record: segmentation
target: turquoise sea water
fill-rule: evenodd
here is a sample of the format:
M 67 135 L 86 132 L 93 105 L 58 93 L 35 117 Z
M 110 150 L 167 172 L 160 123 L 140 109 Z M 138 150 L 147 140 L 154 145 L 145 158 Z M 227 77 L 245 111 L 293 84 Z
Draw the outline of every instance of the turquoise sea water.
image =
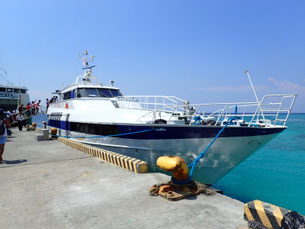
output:
M 215 184 L 214 187 L 223 190 L 224 194 L 245 202 L 257 199 L 277 205 L 288 209 L 297 211 L 302 214 L 305 214 L 305 114 L 291 114 L 287 124 L 289 128 L 277 136 L 270 142 L 252 155 Z
M 32 122 L 36 122 L 37 123 L 37 127 L 43 128 L 42 127 L 42 123 L 43 121 L 47 121 L 47 115 L 43 114 L 39 114 L 37 115 L 32 118 Z
M 288 209 L 297 211 L 302 214 L 305 214 L 305 128 L 305 114 L 291 114 L 288 123 L 288 129 L 281 133 L 270 142 L 235 168 L 218 182 L 213 187 L 223 190 L 224 194 L 236 199 L 246 202 L 257 199 L 287 208 Z M 39 115 L 33 119 L 40 127 L 42 121 L 47 119 L 45 115 Z

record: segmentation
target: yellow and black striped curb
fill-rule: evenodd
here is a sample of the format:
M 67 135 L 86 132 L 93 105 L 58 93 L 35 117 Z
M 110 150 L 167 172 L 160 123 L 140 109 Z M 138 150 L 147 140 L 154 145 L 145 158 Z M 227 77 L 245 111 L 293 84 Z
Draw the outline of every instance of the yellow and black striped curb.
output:
M 141 160 L 116 153 L 96 147 L 78 142 L 73 140 L 62 137 L 58 137 L 58 141 L 63 143 L 73 148 L 77 149 L 93 156 L 101 158 L 101 159 L 126 169 L 132 171 L 136 173 L 146 173 L 148 170 L 148 166 L 146 162 Z
M 267 203 L 263 202 L 259 200 L 255 200 L 245 204 L 244 209 L 244 216 L 246 220 L 250 221 L 254 221 L 262 225 L 267 228 L 281 228 L 282 226 L 282 221 L 285 215 L 292 211 Z

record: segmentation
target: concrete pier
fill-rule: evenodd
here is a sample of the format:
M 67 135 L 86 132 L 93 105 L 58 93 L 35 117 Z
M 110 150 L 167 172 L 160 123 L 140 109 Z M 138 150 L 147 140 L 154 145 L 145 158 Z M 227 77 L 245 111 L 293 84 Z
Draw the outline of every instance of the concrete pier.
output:
M 223 195 L 206 196 L 202 195 L 192 198 L 175 202 L 171 202 L 160 197 L 151 197 L 148 193 L 149 187 L 155 184 L 169 181 L 169 177 L 163 174 L 156 173 L 136 174 L 69 147 L 55 140 L 41 141 L 36 141 L 34 136 L 37 132 L 20 131 L 13 129 L 13 137 L 8 139 L 3 157 L 6 163 L 0 165 L 0 228 L 145 228 L 235 228 L 246 228 L 247 223 L 243 219 L 243 203 Z

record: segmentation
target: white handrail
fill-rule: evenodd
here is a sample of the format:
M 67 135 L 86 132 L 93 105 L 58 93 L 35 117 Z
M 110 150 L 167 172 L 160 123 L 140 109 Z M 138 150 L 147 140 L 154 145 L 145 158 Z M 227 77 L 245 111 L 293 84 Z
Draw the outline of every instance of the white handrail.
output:
M 218 103 L 206 103 L 190 104 L 186 101 L 174 96 L 162 96 L 158 95 L 154 96 L 153 95 L 145 96 L 129 96 L 117 97 L 119 108 L 144 110 L 151 111 L 138 119 L 138 120 L 144 118 L 150 114 L 154 115 L 151 119 L 155 120 L 157 111 L 162 117 L 166 116 L 168 121 L 172 120 L 176 116 L 182 117 L 188 120 L 188 124 L 192 124 L 192 120 L 194 120 L 195 116 L 201 115 L 203 117 L 215 116 L 215 125 L 219 125 L 223 120 L 238 115 L 243 119 L 249 117 L 251 118 L 247 125 L 251 126 L 258 123 L 270 123 L 265 116 L 272 117 L 276 117 L 272 120 L 274 125 L 280 125 L 279 123 L 285 125 L 295 101 L 296 95 L 282 94 L 273 94 L 269 95 L 265 95 L 261 101 L 257 102 Z M 239 109 L 243 109 L 242 113 L 235 114 L 235 107 Z M 281 114 L 285 114 L 286 118 L 279 118 Z M 283 104 L 288 101 L 288 107 Z M 213 111 L 211 107 L 215 107 Z M 203 111 L 200 109 L 206 109 Z

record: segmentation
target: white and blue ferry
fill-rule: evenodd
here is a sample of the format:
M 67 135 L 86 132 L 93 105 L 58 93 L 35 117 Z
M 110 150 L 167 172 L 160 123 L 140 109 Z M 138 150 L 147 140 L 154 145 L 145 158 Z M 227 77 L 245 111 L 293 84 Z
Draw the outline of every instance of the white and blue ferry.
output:
M 281 94 L 265 95 L 262 99 L 255 102 L 231 103 L 213 103 L 193 104 L 174 96 L 124 96 L 119 88 L 115 87 L 113 81 L 107 86 L 101 84 L 93 74 L 92 70 L 94 66 L 89 66 L 87 58 L 89 53 L 85 52 L 84 57 L 84 74 L 77 77 L 74 83 L 56 92 L 59 98 L 55 103 L 50 104 L 47 114 L 49 128 L 56 127 L 59 131 L 59 135 L 73 138 L 78 141 L 95 145 L 116 147 L 128 149 L 138 153 L 134 156 L 146 161 L 153 167 L 158 157 L 164 155 L 175 155 L 180 156 L 189 162 L 195 158 L 199 153 L 203 151 L 225 125 L 229 123 L 212 146 L 205 154 L 198 164 L 195 173 L 200 174 L 196 179 L 207 184 L 213 184 L 227 173 L 276 136 L 287 128 L 286 123 L 297 95 Z

